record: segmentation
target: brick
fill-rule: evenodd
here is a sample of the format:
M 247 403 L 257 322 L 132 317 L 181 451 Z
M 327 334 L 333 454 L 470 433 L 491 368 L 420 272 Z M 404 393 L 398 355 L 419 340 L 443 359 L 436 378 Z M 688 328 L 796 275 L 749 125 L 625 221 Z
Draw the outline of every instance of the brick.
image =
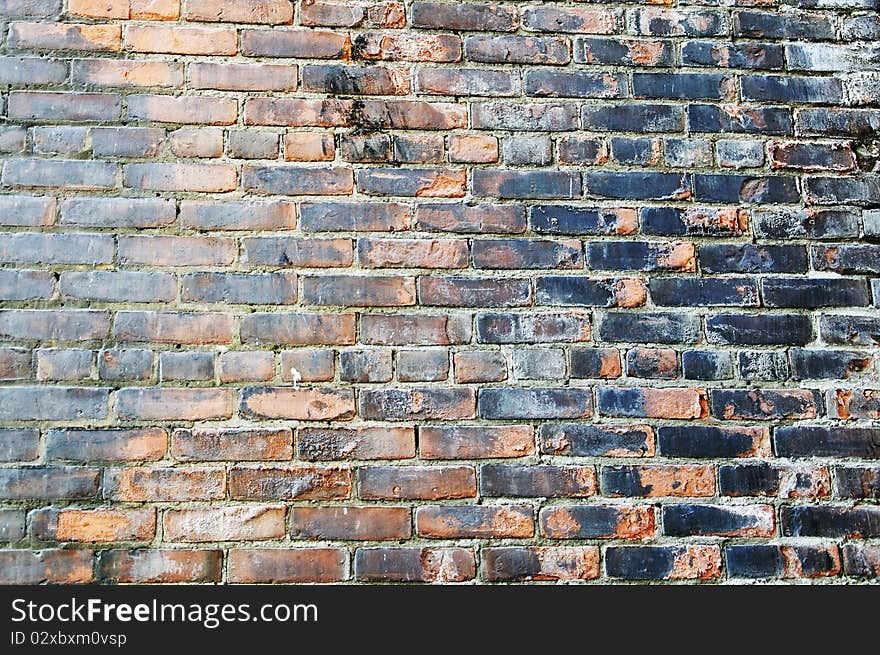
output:
M 241 54 L 247 56 L 296 58 L 335 59 L 342 58 L 350 53 L 351 43 L 347 34 L 315 30 L 261 30 L 241 29 Z
M 541 131 L 570 131 L 578 128 L 578 117 L 577 108 L 569 104 L 545 103 L 516 104 L 497 102 L 478 102 L 471 105 L 471 125 L 474 129 Z
M 255 541 L 281 538 L 285 535 L 285 508 L 281 506 L 234 506 L 204 509 L 196 509 L 166 510 L 163 515 L 163 537 L 166 541 L 176 542 Z
M 291 3 L 285 0 L 251 0 L 244 4 L 229 0 L 187 0 L 183 16 L 188 21 L 276 24 L 292 23 L 293 17 L 293 7 Z
M 21 428 L 0 429 L 0 462 L 22 462 L 34 460 L 38 457 L 40 438 L 39 431 L 35 429 Z
M 434 500 L 475 497 L 477 490 L 475 469 L 467 466 L 445 467 L 386 466 L 382 467 L 359 468 L 357 478 L 359 497 L 365 500 Z
M 826 497 L 830 495 L 831 481 L 827 467 L 778 467 L 765 463 L 758 464 L 724 465 L 719 468 L 719 493 L 726 496 L 778 496 L 784 498 L 809 498 Z
M 657 40 L 643 40 L 595 37 L 579 37 L 574 40 L 573 48 L 575 61 L 580 63 L 595 64 L 641 66 L 669 66 L 673 64 L 674 54 L 670 43 Z
M 493 163 L 498 161 L 499 153 L 497 137 L 477 134 L 458 134 L 449 137 L 448 148 L 450 161 L 456 163 Z
M 165 502 L 199 500 L 216 500 L 225 498 L 226 488 L 226 471 L 221 468 L 173 468 L 127 467 L 106 469 L 103 481 L 103 495 L 105 499 L 129 502 Z
M 8 85 L 32 84 L 36 85 L 61 83 L 67 78 L 67 64 L 61 60 L 46 58 L 2 56 L 0 60 L 0 83 Z
M 601 487 L 603 495 L 629 497 L 694 497 L 713 496 L 715 492 L 715 475 L 713 466 L 699 465 L 672 466 L 668 465 L 629 465 L 625 466 L 603 466 L 601 472 Z
M 841 560 L 837 546 L 786 546 L 764 545 L 735 545 L 724 548 L 729 574 L 734 577 L 745 578 L 812 578 L 838 575 L 841 570 Z
M 5 542 L 15 542 L 19 541 L 24 537 L 26 525 L 26 516 L 24 510 L 5 509 L 0 511 L 0 538 Z
M 732 77 L 722 74 L 682 73 L 634 73 L 632 77 L 633 97 L 653 99 L 657 98 L 678 99 L 725 99 L 730 100 L 735 98 L 735 83 Z
M 405 507 L 383 506 L 350 506 L 316 507 L 297 506 L 291 509 L 291 537 L 302 539 L 308 538 L 380 541 L 407 539 L 411 536 L 411 522 L 410 509 Z
M 526 547 L 512 546 L 484 548 L 481 552 L 482 571 L 484 580 L 491 582 L 588 580 L 598 578 L 600 574 L 599 551 L 596 546 L 578 546 L 574 547 L 554 546 L 538 546 Z
M 177 298 L 177 280 L 175 276 L 164 273 L 125 271 L 92 271 L 88 272 L 65 272 L 60 275 L 59 288 L 62 296 L 68 299 L 79 299 L 109 302 L 130 302 L 135 303 L 173 301 Z
M 695 343 L 698 339 L 700 330 L 699 323 L 693 317 L 665 312 L 651 312 L 636 314 L 624 312 L 607 312 L 599 327 L 600 338 L 607 341 L 669 344 L 684 343 Z
M 572 348 L 570 352 L 570 374 L 572 378 L 590 379 L 597 378 L 613 379 L 621 376 L 622 372 L 620 361 L 620 356 L 617 350 L 613 348 Z
M 103 380 L 137 380 L 144 381 L 151 380 L 153 376 L 153 365 L 154 355 L 152 351 L 147 349 L 127 348 L 114 348 L 99 351 L 97 358 L 98 377 Z
M 702 270 L 711 273 L 804 273 L 808 267 L 805 248 L 794 245 L 707 244 L 700 246 L 698 259 Z
M 2 564 L 0 580 L 3 584 L 32 585 L 45 583 L 62 584 L 88 583 L 93 581 L 94 555 L 92 551 L 83 549 L 72 550 L 62 549 L 44 549 L 35 551 L 17 550 L 0 550 L 0 560 Z
M 167 448 L 168 436 L 166 430 L 161 428 L 68 429 L 64 427 L 47 431 L 45 435 L 45 454 L 48 461 L 97 462 L 156 461 L 164 458 Z
M 414 27 L 431 29 L 465 31 L 514 31 L 517 26 L 518 11 L 512 6 L 473 3 L 455 6 L 437 2 L 414 2 L 411 11 L 411 20 Z
M 871 294 L 864 280 L 856 279 L 807 279 L 763 278 L 762 283 L 762 294 L 766 305 L 770 307 L 793 307 L 808 308 L 846 306 L 868 306 L 871 301 Z
M 159 375 L 162 382 L 173 381 L 214 381 L 214 354 L 209 352 L 187 351 L 185 352 L 163 352 L 159 354 Z
M 576 312 L 565 312 L 561 313 L 508 313 L 486 313 L 477 315 L 477 340 L 482 343 L 537 343 L 560 342 L 576 342 L 588 340 L 590 335 L 590 319 L 588 314 Z
M 344 27 L 366 27 L 394 29 L 403 27 L 405 23 L 405 9 L 403 3 L 394 1 L 371 3 L 362 2 L 350 3 L 315 1 L 301 6 L 300 20 L 303 25 L 320 25 Z
M 472 389 L 462 388 L 409 389 L 363 390 L 358 394 L 359 413 L 362 418 L 398 421 L 418 419 L 447 420 L 474 418 L 476 409 L 475 393 Z
M 181 343 L 196 344 L 229 343 L 232 338 L 232 317 L 226 314 L 122 311 L 117 313 L 114 323 L 113 335 L 119 340 L 130 342 Z
M 593 409 L 592 397 L 589 389 L 543 388 L 530 388 L 524 389 L 481 389 L 479 393 L 478 412 L 481 418 L 500 419 L 584 418 L 592 415 Z
M 158 191 L 196 192 L 224 192 L 234 190 L 237 186 L 237 173 L 234 166 L 221 163 L 141 163 L 139 164 L 125 164 L 123 176 L 123 185 L 128 188 Z
M 0 180 L 5 185 L 12 187 L 40 187 L 70 190 L 89 190 L 112 189 L 117 186 L 117 165 L 108 162 L 53 159 L 49 160 L 27 159 L 10 159 L 5 162 Z
M 480 467 L 480 492 L 482 496 L 497 497 L 586 497 L 597 493 L 597 484 L 595 471 L 593 466 L 571 466 L 537 465 L 521 466 L 497 464 L 485 464 Z
M 21 227 L 50 225 L 54 223 L 56 211 L 56 202 L 55 198 L 5 195 L 0 198 L 0 225 Z
M 732 277 L 720 279 L 674 278 L 655 278 L 651 279 L 649 287 L 652 301 L 658 306 L 683 306 L 693 304 L 704 306 L 725 306 L 754 307 L 759 305 L 759 295 L 757 282 L 747 277 Z
M 369 60 L 403 61 L 455 62 L 461 58 L 462 48 L 460 37 L 452 35 L 390 34 L 384 35 L 366 35 L 357 44 L 357 56 Z
M 340 379 L 352 382 L 387 382 L 391 380 L 393 374 L 392 355 L 391 351 L 387 349 L 368 349 L 364 350 L 350 350 L 340 353 L 339 359 Z
M 197 583 L 218 582 L 221 578 L 223 554 L 222 550 L 153 549 L 108 550 L 101 552 L 98 561 L 98 570 L 102 580 L 120 583 L 170 583 L 193 582 Z
M 870 459 L 880 458 L 880 450 L 876 443 L 876 429 L 870 427 L 860 428 L 814 426 L 805 425 L 778 427 L 774 430 L 774 439 L 776 451 L 780 456 L 791 457 L 856 457 Z
M 475 577 L 476 569 L 473 552 L 463 548 L 435 548 L 395 547 L 393 548 L 358 548 L 355 554 L 355 578 L 359 581 L 405 582 L 409 583 L 418 582 L 447 583 L 468 581 Z
M 76 59 L 71 62 L 71 78 L 75 83 L 115 88 L 134 88 L 151 87 L 172 88 L 182 85 L 184 80 L 183 65 L 171 62 L 97 59 Z
M 252 418 L 284 418 L 300 420 L 327 420 L 351 418 L 354 414 L 354 397 L 351 390 L 311 389 L 302 389 L 279 387 L 251 387 L 242 391 L 240 409 L 243 415 Z
M 350 428 L 302 428 L 297 431 L 296 439 L 297 457 L 309 461 L 330 461 L 354 459 L 359 460 L 388 459 L 395 460 L 415 457 L 415 430 L 410 427 L 373 427 L 367 426 Z
M 422 427 L 419 431 L 419 440 L 420 456 L 425 459 L 460 459 L 513 458 L 527 456 L 534 453 L 534 440 L 532 427 L 526 426 L 488 427 L 461 426 L 457 427 Z
M 470 538 L 526 538 L 534 536 L 535 526 L 532 508 L 524 505 L 440 506 L 419 506 L 415 512 L 416 533 L 421 537 L 439 539 Z
M 755 389 L 757 390 L 713 390 L 711 399 L 712 415 L 717 418 L 729 419 L 769 420 L 780 418 L 815 418 L 821 411 L 822 405 L 821 398 L 818 393 L 807 389 L 781 390 Z
M 780 511 L 780 521 L 783 536 L 798 536 L 807 537 L 812 536 L 833 537 L 866 538 L 876 537 L 880 532 L 880 508 L 873 506 L 844 507 L 811 505 L 783 506 Z
M 243 130 L 241 131 L 231 131 L 227 133 L 227 151 L 230 157 L 241 159 L 276 159 L 278 155 L 278 134 L 271 132 L 258 132 Z
M 511 74 L 503 71 L 490 71 L 479 69 L 459 68 L 455 69 L 433 68 L 420 68 L 417 77 L 419 91 L 427 94 L 477 96 L 513 96 L 519 92 L 519 80 Z
M 655 529 L 653 508 L 646 506 L 641 507 L 617 505 L 574 505 L 545 507 L 541 509 L 539 517 L 541 535 L 554 539 L 638 539 L 653 536 Z
M 835 414 L 842 419 L 877 418 L 880 414 L 880 397 L 877 389 L 847 390 L 846 389 L 828 390 L 826 403 L 830 416 Z
M 503 354 L 495 351 L 475 351 L 471 352 L 456 352 L 453 357 L 455 382 L 462 383 L 498 381 L 507 379 L 507 362 Z
M 446 232 L 481 233 L 521 233 L 526 231 L 526 218 L 525 211 L 512 205 L 497 205 L 485 204 L 469 205 L 450 203 L 442 204 L 419 204 L 415 216 L 415 227 L 420 230 Z
M 33 339 L 63 341 L 89 341 L 105 338 L 109 332 L 110 317 L 108 312 L 97 310 L 5 310 L 0 312 L 0 337 L 7 339 Z
M 707 414 L 707 401 L 705 391 L 700 389 L 650 388 L 616 388 L 607 387 L 598 389 L 598 410 L 600 415 L 611 416 L 688 419 L 704 418 Z
M 673 580 L 692 579 L 705 580 L 720 577 L 722 564 L 721 552 L 719 546 L 703 545 L 674 545 L 672 546 L 612 546 L 606 549 L 605 556 L 606 573 L 609 577 L 630 580 Z
M 688 41 L 682 45 L 682 61 L 683 65 L 702 66 L 712 66 L 764 70 L 781 70 L 784 66 L 784 47 L 778 44 L 768 43 L 734 43 L 703 41 Z
M 335 376 L 335 351 L 324 349 L 301 348 L 293 350 L 281 351 L 281 372 L 282 380 L 298 382 L 321 381 L 331 381 Z M 274 376 L 274 364 L 273 366 L 273 378 Z
M 30 513 L 31 534 L 40 540 L 97 543 L 132 542 L 149 542 L 154 538 L 156 531 L 156 510 L 152 508 L 141 508 L 122 510 L 108 508 L 85 509 L 41 509 Z
M 91 375 L 93 356 L 92 351 L 81 349 L 41 349 L 36 351 L 37 375 L 37 380 L 62 381 L 74 381 L 88 379 Z
M 759 427 L 723 427 L 690 425 L 692 426 L 668 426 L 660 427 L 657 432 L 658 446 L 661 455 L 669 457 L 683 457 L 699 459 L 748 457 L 768 457 L 771 453 L 770 433 L 768 429 Z
M 0 479 L 3 491 L 0 497 L 7 501 L 32 500 L 63 500 L 94 499 L 98 491 L 100 469 L 68 466 L 37 466 L 15 468 L 5 467 L 0 470 Z
M 348 553 L 347 549 L 321 548 L 304 548 L 284 549 L 280 548 L 250 549 L 241 549 L 237 548 L 229 551 L 228 571 L 229 581 L 233 583 L 317 583 L 338 582 L 348 578 Z
M 96 52 L 117 52 L 121 50 L 122 42 L 122 31 L 120 25 L 111 25 L 71 23 L 22 22 L 11 22 L 6 45 L 11 49 L 34 50 L 70 50 Z
M 248 230 L 291 229 L 296 226 L 296 209 L 293 203 L 274 201 L 226 201 L 222 203 L 207 201 L 184 200 L 180 204 L 180 222 L 185 227 L 201 230 Z
M 736 105 L 726 105 L 690 104 L 687 110 L 687 121 L 690 131 L 699 133 L 704 132 L 775 135 L 789 135 L 793 133 L 793 125 L 790 109 L 780 107 L 755 108 Z
M 0 420 L 9 421 L 44 421 L 61 420 L 106 419 L 108 410 L 108 389 L 93 387 L 44 387 L 8 386 L 0 389 Z
M 466 37 L 464 45 L 465 58 L 475 62 L 496 63 L 561 65 L 569 62 L 571 58 L 568 39 L 556 37 L 472 35 Z
M 253 313 L 242 318 L 241 325 L 241 340 L 246 343 L 262 343 L 300 345 L 322 343 L 330 345 L 339 344 L 349 344 L 354 342 L 355 326 L 355 316 L 351 314 L 287 314 Z
M 676 10 L 660 8 L 637 9 L 629 19 L 634 29 L 634 33 L 639 34 L 661 36 L 680 36 L 699 37 L 725 34 L 730 30 L 726 14 L 722 12 L 714 12 L 710 10 Z
M 586 278 L 578 276 L 564 277 L 549 276 L 535 280 L 535 303 L 541 305 L 617 307 L 636 307 L 644 304 L 646 299 L 646 290 L 644 282 L 639 278 L 618 278 L 614 279 Z
M 873 546 L 854 543 L 843 545 L 843 555 L 844 569 L 847 575 L 868 578 L 875 578 L 880 576 L 880 549 Z
M 8 97 L 7 111 L 10 118 L 24 120 L 50 120 L 79 122 L 96 121 L 113 121 L 119 119 L 121 112 L 121 96 L 115 94 L 12 91 Z
M 51 298 L 53 294 L 55 277 L 48 272 L 7 269 L 0 272 L 0 297 L 4 300 L 28 300 L 42 298 Z
M 267 381 L 273 379 L 275 375 L 275 365 L 273 353 L 264 351 L 243 351 L 241 352 L 229 352 L 221 353 L 219 359 L 219 377 L 221 382 L 262 381 Z
M 812 324 L 807 316 L 792 314 L 781 314 L 769 313 L 761 315 L 739 314 L 716 314 L 707 318 L 706 325 L 707 338 L 710 343 L 719 344 L 758 345 L 769 345 L 783 343 L 793 345 L 804 345 L 812 341 L 814 336 Z
M 525 92 L 527 96 L 548 97 L 607 98 L 614 98 L 621 97 L 626 94 L 626 80 L 609 73 L 594 73 L 587 71 L 559 71 L 551 70 L 542 70 L 528 71 L 525 76 Z
M 440 350 L 404 350 L 398 351 L 396 365 L 398 380 L 404 382 L 415 382 L 438 381 L 447 379 L 449 374 L 449 354 L 446 349 Z
M 175 27 L 161 25 L 130 25 L 126 27 L 125 40 L 126 49 L 135 52 L 198 55 L 235 55 L 238 49 L 236 29 L 228 28 Z
M 623 209 L 593 208 L 559 205 L 538 205 L 530 206 L 529 225 L 532 230 L 539 233 L 554 234 L 589 235 L 621 235 L 634 233 L 638 226 L 638 218 L 635 210 Z
M 120 419 L 139 420 L 201 420 L 230 418 L 232 414 L 232 394 L 230 389 L 208 389 L 166 388 L 131 388 L 118 390 L 115 395 L 115 413 Z

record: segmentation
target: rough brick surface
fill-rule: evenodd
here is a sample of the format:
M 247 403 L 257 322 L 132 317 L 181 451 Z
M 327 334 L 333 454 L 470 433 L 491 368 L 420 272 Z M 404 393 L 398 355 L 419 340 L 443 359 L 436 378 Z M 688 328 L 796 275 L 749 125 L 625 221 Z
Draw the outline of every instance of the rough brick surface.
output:
M 877 3 L 867 0 L 776 0 L 611 2 L 440 0 L 0 0 L 0 583 L 410 583 L 870 581 L 880 576 L 880 97 Z

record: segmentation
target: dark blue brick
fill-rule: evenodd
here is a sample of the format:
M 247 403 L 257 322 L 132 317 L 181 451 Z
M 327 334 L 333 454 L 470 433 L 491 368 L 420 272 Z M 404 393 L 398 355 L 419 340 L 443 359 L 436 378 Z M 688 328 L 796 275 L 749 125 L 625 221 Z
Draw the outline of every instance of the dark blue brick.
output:
M 813 339 L 813 328 L 809 316 L 790 314 L 718 314 L 707 318 L 706 324 L 707 338 L 710 343 L 746 345 L 774 345 L 779 344 L 804 345 Z
M 584 105 L 581 110 L 583 129 L 591 131 L 635 132 L 640 133 L 663 132 L 682 132 L 685 128 L 685 115 L 682 107 L 674 105 L 664 104 L 636 103 L 630 102 L 622 104 Z
M 633 97 L 652 99 L 729 99 L 733 88 L 733 79 L 730 75 L 716 74 L 690 73 L 632 73 Z
M 820 330 L 823 340 L 828 343 L 846 345 L 856 345 L 867 346 L 880 345 L 880 317 L 872 316 L 860 316 L 830 315 L 820 317 Z
M 605 558 L 606 573 L 609 577 L 630 580 L 661 580 L 666 578 L 673 572 L 677 559 L 686 555 L 687 550 L 685 546 L 611 546 L 606 549 Z
M 807 271 L 807 259 L 805 246 L 796 245 L 719 244 L 706 244 L 699 247 L 699 260 L 702 273 L 802 273 Z
M 776 107 L 759 108 L 753 107 L 732 107 L 704 104 L 689 104 L 688 109 L 688 127 L 693 132 L 732 133 L 745 133 L 767 135 L 791 135 L 793 130 L 791 112 L 788 108 Z
M 555 205 L 533 205 L 529 211 L 529 224 L 531 229 L 538 233 L 573 235 L 608 235 L 626 233 L 636 230 L 636 220 L 632 212 L 622 212 L 611 209 Z
M 635 426 L 608 426 L 582 423 L 563 424 L 559 423 L 542 424 L 539 430 L 539 439 L 541 446 L 541 452 L 546 454 L 593 457 L 602 456 L 645 456 L 653 452 L 653 433 L 647 428 Z
M 811 202 L 819 204 L 848 204 L 869 207 L 880 207 L 880 175 L 863 175 L 859 177 L 808 177 L 805 182 L 807 199 Z
M 612 137 L 611 142 L 612 157 L 617 163 L 632 165 L 656 165 L 659 161 L 659 142 L 648 138 L 630 137 Z
M 663 426 L 658 429 L 657 439 L 660 454 L 665 457 L 673 457 L 707 459 L 732 458 L 759 455 L 756 442 L 758 431 L 754 428 L 739 428 L 738 427 L 690 426 Z
M 781 176 L 760 176 L 713 174 L 694 174 L 694 198 L 699 201 L 739 203 L 800 203 L 800 195 L 795 177 Z
M 781 576 L 785 569 L 785 562 L 778 546 L 772 545 L 732 545 L 725 548 L 728 571 L 731 577 L 752 578 L 769 578 Z
M 584 193 L 587 197 L 648 200 L 670 200 L 688 198 L 691 194 L 690 176 L 686 174 L 649 172 L 589 172 L 583 174 Z
M 880 459 L 880 427 L 837 427 L 796 425 L 774 428 L 774 441 L 776 454 L 781 457 L 852 457 L 866 459 Z
M 859 138 L 866 138 L 875 135 L 880 129 L 880 109 L 843 109 L 809 108 L 800 110 L 797 115 L 796 123 L 799 134 L 825 136 Z
M 880 536 L 880 506 L 837 507 L 833 506 L 800 505 L 783 507 L 780 513 L 782 532 L 784 536 L 803 537 L 835 537 L 868 538 Z
M 799 308 L 811 308 L 845 306 L 869 306 L 871 302 L 871 291 L 865 279 L 828 278 L 824 279 L 808 278 L 764 278 L 762 282 L 762 294 L 766 305 L 772 307 Z
M 600 307 L 613 306 L 615 302 L 615 295 L 614 280 L 593 279 L 580 276 L 567 276 L 565 277 L 547 277 L 537 278 L 535 282 L 535 297 L 537 305 L 576 306 L 596 306 Z
M 834 472 L 836 496 L 842 498 L 880 500 L 880 467 L 861 467 L 853 466 L 851 467 L 837 467 Z
M 594 241 L 586 243 L 586 262 L 587 268 L 595 270 L 630 271 L 685 270 L 693 269 L 693 261 L 689 256 L 691 247 L 683 247 L 679 244 L 666 242 L 612 241 Z
M 562 71 L 550 69 L 526 70 L 525 77 L 525 91 L 528 96 L 551 97 L 596 98 L 615 98 L 625 96 L 627 88 L 626 78 L 618 74 L 580 70 L 574 71 Z
M 859 236 L 859 216 L 853 211 L 818 209 L 805 210 L 797 209 L 775 209 L 773 210 L 756 210 L 752 212 L 752 222 L 755 235 L 760 238 L 781 239 L 797 238 L 816 239 L 829 239 Z
M 750 278 L 691 278 L 663 277 L 665 278 L 651 278 L 649 286 L 651 298 L 656 306 L 758 306 L 759 300 L 757 281 Z
M 845 380 L 871 371 L 875 363 L 875 358 L 868 353 L 863 352 L 825 349 L 820 350 L 792 349 L 789 353 L 792 370 L 792 376 L 795 380 L 818 379 Z
M 774 70 L 782 69 L 784 65 L 784 48 L 778 44 L 745 42 L 747 43 L 722 43 L 710 41 L 690 41 L 682 45 L 682 64 L 686 66 L 713 66 L 736 68 Z M 740 79 L 748 79 L 748 75 Z
M 599 336 L 602 340 L 618 342 L 674 344 L 679 343 L 694 343 L 700 339 L 700 325 L 699 318 L 695 316 L 676 312 L 661 313 L 657 312 L 644 313 L 610 312 L 603 317 L 599 330 Z
M 705 380 L 717 380 L 730 379 L 733 375 L 732 359 L 730 353 L 725 351 L 712 351 L 690 350 L 682 353 L 682 362 L 684 379 Z
M 718 210 L 707 209 L 703 210 L 688 210 L 671 207 L 645 207 L 640 210 L 640 217 L 641 229 L 644 234 L 670 236 L 682 235 L 697 236 L 718 236 L 737 235 L 741 234 L 746 226 L 743 221 L 722 220 Z
M 684 504 L 680 505 L 667 505 L 662 508 L 664 534 L 670 536 L 731 535 L 767 536 L 774 531 L 773 518 L 763 510 L 764 506 L 745 505 L 731 506 L 703 504 Z
M 724 465 L 719 468 L 719 494 L 726 496 L 761 496 L 774 495 L 779 491 L 780 470 L 766 462 L 754 464 L 746 464 Z
M 821 413 L 822 403 L 821 395 L 818 391 L 799 389 L 777 390 L 760 388 L 762 389 L 711 389 L 711 410 L 712 416 L 721 420 L 739 419 L 752 420 L 767 420 L 789 418 L 814 418 Z
M 789 374 L 788 362 L 784 352 L 776 351 L 744 351 L 739 353 L 738 361 L 740 377 L 746 380 L 758 380 L 762 381 L 775 380 L 784 380 L 788 378 Z
M 812 77 L 776 75 L 749 75 L 741 77 L 742 96 L 745 101 L 816 104 L 840 104 L 843 99 L 843 84 L 839 79 L 830 77 Z
M 787 12 L 736 11 L 734 15 L 733 28 L 733 35 L 743 37 L 795 40 L 833 40 L 835 36 L 834 15 L 825 13 Z

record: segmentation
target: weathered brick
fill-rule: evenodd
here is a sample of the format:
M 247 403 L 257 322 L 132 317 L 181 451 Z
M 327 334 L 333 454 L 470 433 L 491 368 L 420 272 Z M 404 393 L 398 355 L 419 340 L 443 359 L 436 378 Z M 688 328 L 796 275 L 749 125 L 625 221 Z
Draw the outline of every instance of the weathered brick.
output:
M 50 461 L 65 461 L 88 462 L 106 461 L 111 462 L 138 461 L 155 461 L 164 458 L 167 448 L 168 436 L 166 430 L 161 428 L 69 429 L 59 428 L 50 430 L 45 434 L 45 449 L 46 459 Z
M 599 550 L 596 546 L 577 546 L 573 547 L 555 546 L 540 546 L 524 547 L 512 546 L 484 548 L 481 552 L 481 558 L 483 579 L 490 582 L 539 581 L 547 580 L 560 581 L 596 579 L 600 575 Z
M 538 465 L 520 466 L 496 464 L 485 464 L 480 467 L 480 492 L 482 496 L 511 497 L 587 497 L 595 494 L 597 490 L 595 469 L 591 466 L 572 466 Z
M 476 475 L 473 467 L 463 466 L 430 467 L 406 466 L 394 466 L 378 467 L 358 469 L 357 480 L 359 497 L 366 500 L 436 500 L 475 497 L 477 492 Z
M 469 538 L 527 538 L 534 536 L 535 526 L 532 507 L 525 505 L 474 505 L 448 506 L 419 506 L 415 511 L 416 532 L 420 537 L 442 539 Z
M 229 581 L 233 583 L 317 583 L 338 582 L 348 578 L 348 551 L 344 549 L 322 548 L 304 548 L 282 549 L 278 548 L 252 549 L 236 549 L 229 550 L 228 561 L 228 571 Z
M 770 434 L 768 429 L 757 427 L 733 427 L 695 426 L 665 426 L 658 429 L 658 446 L 661 455 L 671 457 L 682 457 L 703 459 L 747 457 L 768 457 L 771 453 Z
M 230 418 L 232 414 L 232 392 L 228 389 L 165 388 L 132 388 L 122 389 L 116 392 L 114 409 L 117 416 L 122 419 L 135 420 L 201 420 Z
M 674 545 L 672 546 L 612 546 L 606 549 L 605 554 L 606 573 L 609 577 L 630 580 L 670 580 L 693 579 L 704 580 L 721 577 L 722 559 L 720 547 L 710 545 Z
M 655 532 L 655 524 L 653 508 L 648 506 L 601 505 L 545 506 L 540 512 L 539 520 L 541 534 L 546 537 L 556 539 L 639 539 L 653 536 Z
M 407 459 L 415 456 L 415 430 L 410 427 L 387 427 L 321 428 L 302 428 L 297 431 L 296 439 L 297 457 L 309 461 L 329 461 L 353 459 L 361 460 L 384 459 Z
M 409 507 L 381 506 L 346 506 L 318 507 L 296 506 L 290 510 L 291 518 L 291 536 L 300 539 L 334 539 L 378 541 L 408 539 L 411 535 L 411 513 Z
M 392 548 L 360 548 L 356 550 L 354 563 L 356 580 L 366 582 L 374 581 L 391 582 L 427 582 L 444 583 L 461 582 L 475 578 L 476 568 L 473 551 L 462 548 L 437 548 L 396 547 Z
M 94 555 L 91 550 L 79 549 L 45 549 L 32 551 L 22 550 L 0 550 L 0 583 L 10 585 L 33 585 L 45 583 L 62 584 L 88 583 L 93 581 Z
M 282 387 L 252 387 L 242 390 L 240 410 L 244 416 L 255 418 L 284 418 L 300 420 L 327 420 L 352 418 L 354 411 L 354 396 L 351 390 L 314 389 L 316 388 L 301 389 Z
M 98 563 L 98 569 L 101 579 L 118 583 L 177 583 L 188 582 L 203 583 L 218 582 L 221 578 L 223 559 L 223 550 L 151 549 L 130 550 L 107 550 L 100 553 Z
M 467 388 L 434 388 L 419 389 L 406 388 L 406 389 L 362 390 L 358 395 L 359 413 L 365 419 L 379 419 L 397 421 L 419 419 L 444 420 L 452 420 L 474 418 L 476 409 L 475 391 Z

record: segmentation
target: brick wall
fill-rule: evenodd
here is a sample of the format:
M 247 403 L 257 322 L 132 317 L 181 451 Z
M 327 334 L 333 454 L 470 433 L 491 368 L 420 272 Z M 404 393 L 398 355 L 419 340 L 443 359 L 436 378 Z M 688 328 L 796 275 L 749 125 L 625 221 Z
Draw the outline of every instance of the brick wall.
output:
M 880 337 L 880 138 L 880 21 L 875 0 L 756 0 L 631 3 L 219 0 L 0 0 L 0 152 L 0 301 L 0 582 L 227 582 L 826 579 L 850 581 L 880 576 L 880 395 L 877 354 Z

